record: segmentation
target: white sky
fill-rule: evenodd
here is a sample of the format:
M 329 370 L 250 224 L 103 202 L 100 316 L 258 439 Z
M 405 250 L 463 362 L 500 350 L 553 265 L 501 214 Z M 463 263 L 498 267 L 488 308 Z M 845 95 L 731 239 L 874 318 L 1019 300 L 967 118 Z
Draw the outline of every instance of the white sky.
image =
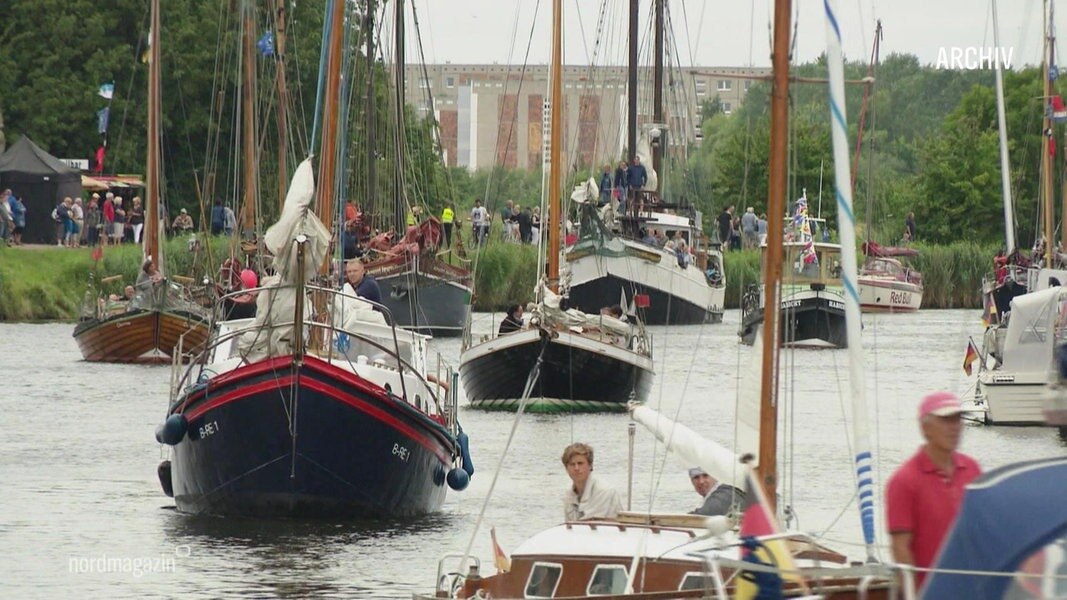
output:
M 409 39 L 413 39 L 411 4 L 417 13 L 427 63 L 521 63 L 535 26 L 529 63 L 547 64 L 551 0 L 408 0 Z M 866 61 L 870 54 L 876 17 L 883 22 L 882 57 L 894 52 L 916 54 L 922 64 L 936 64 L 940 49 L 993 47 L 990 0 L 837 0 L 847 59 Z M 682 66 L 769 66 L 769 20 L 774 0 L 669 0 L 675 35 Z M 1042 40 L 1042 0 L 998 0 L 1001 47 L 1013 51 L 1011 65 L 1039 64 Z M 598 0 L 563 0 L 566 64 L 589 64 L 602 2 Z M 794 10 L 799 26 L 795 62 L 810 62 L 825 49 L 826 39 L 822 0 L 794 0 Z M 595 64 L 624 64 L 628 0 L 607 0 L 608 43 Z M 649 19 L 652 0 L 641 0 L 642 21 Z M 1056 15 L 1056 23 L 1067 23 L 1067 4 Z M 416 56 L 408 49 L 409 63 Z

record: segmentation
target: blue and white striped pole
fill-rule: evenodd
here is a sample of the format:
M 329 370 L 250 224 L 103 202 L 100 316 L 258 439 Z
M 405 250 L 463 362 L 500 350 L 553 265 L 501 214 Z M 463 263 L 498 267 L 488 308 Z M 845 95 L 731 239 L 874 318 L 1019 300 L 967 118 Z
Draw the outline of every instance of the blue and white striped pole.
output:
M 861 520 L 869 562 L 875 560 L 874 494 L 872 460 L 868 427 L 861 331 L 861 313 L 858 289 L 858 273 L 856 252 L 855 217 L 852 204 L 848 148 L 842 39 L 834 0 L 824 0 L 827 37 L 827 53 L 829 72 L 829 97 L 835 178 L 835 194 L 837 206 L 841 247 L 842 279 L 845 295 L 846 330 L 850 361 L 850 387 L 852 399 L 855 461 Z

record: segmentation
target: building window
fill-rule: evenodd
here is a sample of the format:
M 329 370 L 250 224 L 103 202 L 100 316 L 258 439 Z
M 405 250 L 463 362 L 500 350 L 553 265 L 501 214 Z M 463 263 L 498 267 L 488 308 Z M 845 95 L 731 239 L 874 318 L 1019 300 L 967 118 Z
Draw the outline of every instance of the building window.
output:
M 723 102 L 722 105 L 722 109 L 723 113 L 727 115 L 731 114 L 732 110 L 732 106 L 731 103 L 727 102 Z
M 446 80 L 446 87 L 449 88 L 454 88 L 455 86 L 455 78 L 453 77 L 447 77 Z
M 752 84 L 752 80 L 745 80 L 744 85 L 744 92 L 748 92 Z
M 732 84 L 731 80 L 718 80 L 717 87 L 717 91 L 730 91 L 732 88 Z

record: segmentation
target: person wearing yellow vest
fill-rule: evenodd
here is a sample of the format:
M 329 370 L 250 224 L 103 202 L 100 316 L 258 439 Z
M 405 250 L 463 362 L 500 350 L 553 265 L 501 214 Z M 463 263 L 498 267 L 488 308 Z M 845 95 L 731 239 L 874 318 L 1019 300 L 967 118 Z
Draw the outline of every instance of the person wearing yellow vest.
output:
M 443 225 L 445 247 L 451 247 L 451 237 L 454 221 L 454 210 L 451 203 L 446 203 L 441 215 L 441 221 Z
M 418 219 L 422 211 L 421 207 L 417 205 L 409 209 L 406 219 L 406 223 L 408 227 L 415 226 L 418 224 Z

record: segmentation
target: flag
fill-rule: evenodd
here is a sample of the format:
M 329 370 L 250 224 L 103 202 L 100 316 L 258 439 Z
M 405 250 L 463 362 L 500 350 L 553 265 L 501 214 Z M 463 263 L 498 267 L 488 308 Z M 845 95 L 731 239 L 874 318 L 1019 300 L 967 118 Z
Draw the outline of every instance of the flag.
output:
M 647 294 L 635 294 L 634 299 L 634 303 L 636 307 L 641 308 L 646 308 L 650 307 L 650 296 Z
M 272 56 L 274 53 L 274 43 L 272 30 L 267 30 L 257 42 L 257 48 L 263 56 Z
M 91 256 L 93 261 L 97 262 L 101 260 L 103 256 L 103 250 L 102 246 L 98 245 L 93 249 Z
M 741 517 L 740 534 L 742 538 L 754 539 L 763 536 L 768 536 L 780 533 L 774 514 L 769 505 L 753 470 L 749 468 L 746 474 L 746 492 Z M 809 593 L 806 583 L 796 572 L 796 566 L 784 538 L 762 542 L 759 548 L 754 551 L 743 552 L 743 559 L 749 562 L 767 564 L 775 566 L 783 572 L 780 578 L 796 582 L 805 592 Z M 742 572 L 738 578 L 734 596 L 736 600 L 753 600 L 760 591 L 760 572 Z
M 963 370 L 969 377 L 972 373 L 972 363 L 979 357 L 979 353 L 972 340 L 969 340 L 968 345 L 963 363 Z
M 509 558 L 498 544 L 494 527 L 490 530 L 493 548 L 494 558 L 494 565 L 499 573 L 505 573 L 509 571 L 511 566 L 511 563 Z
M 150 62 L 151 56 L 152 33 L 151 28 L 149 28 L 147 40 L 145 48 L 141 56 L 141 62 L 146 64 Z
M 1067 108 L 1065 106 L 1061 96 L 1057 95 L 1052 97 L 1051 102 L 1051 117 L 1056 122 L 1062 122 L 1067 120 Z
M 106 107 L 97 112 L 98 120 L 98 133 L 102 135 L 106 134 L 108 128 L 109 120 L 109 107 Z
M 100 85 L 98 91 L 98 95 L 106 99 L 110 100 L 113 98 L 114 88 L 114 82 L 110 83 L 107 83 Z
M 106 147 L 102 144 L 97 150 L 95 154 L 95 166 L 94 171 L 98 174 L 103 172 L 104 163 L 106 151 Z

